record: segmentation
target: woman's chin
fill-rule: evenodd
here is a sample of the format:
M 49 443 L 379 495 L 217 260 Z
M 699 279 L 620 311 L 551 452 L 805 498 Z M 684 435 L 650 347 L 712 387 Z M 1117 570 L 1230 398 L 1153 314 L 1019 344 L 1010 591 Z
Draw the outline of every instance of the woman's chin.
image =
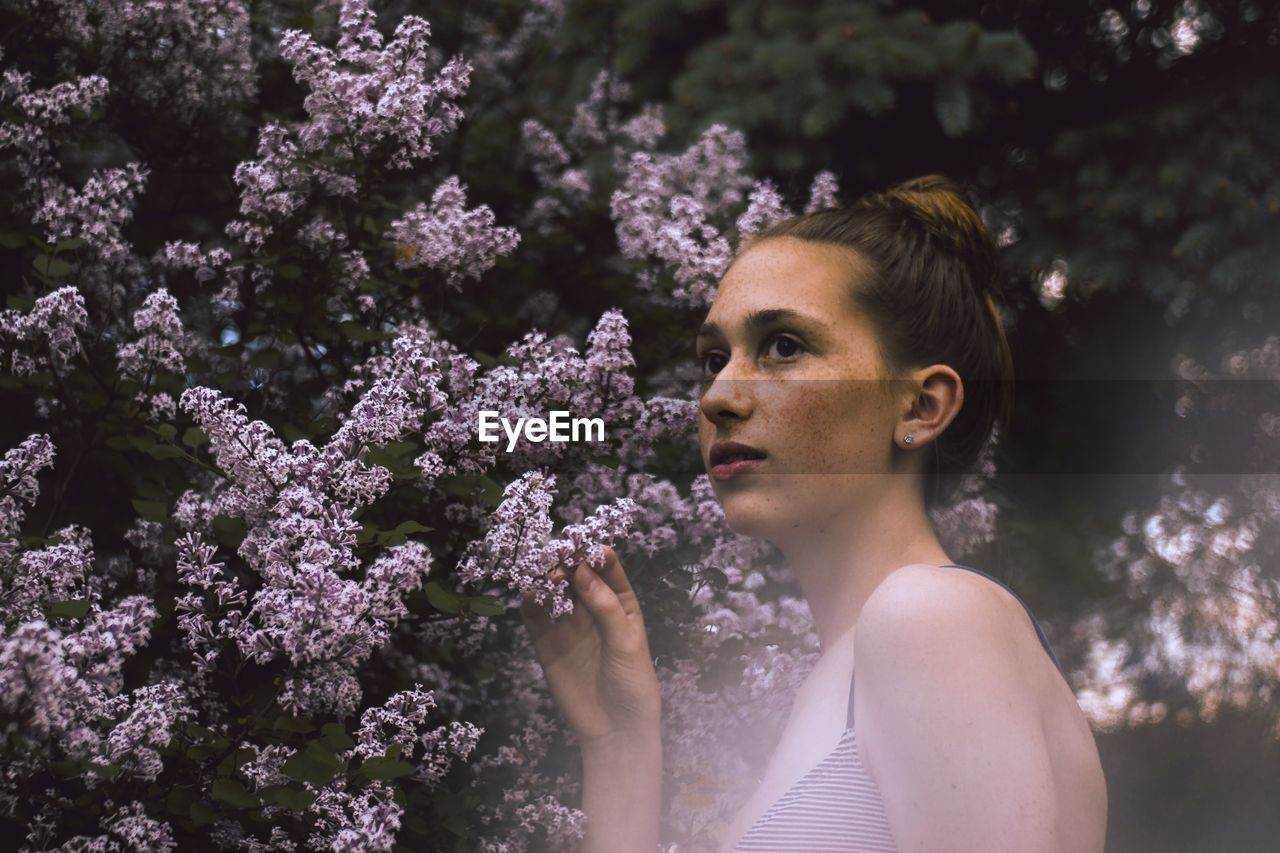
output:
M 727 525 L 737 534 L 751 538 L 772 539 L 780 521 L 779 509 L 772 501 L 757 495 L 736 494 L 725 496 L 721 503 Z

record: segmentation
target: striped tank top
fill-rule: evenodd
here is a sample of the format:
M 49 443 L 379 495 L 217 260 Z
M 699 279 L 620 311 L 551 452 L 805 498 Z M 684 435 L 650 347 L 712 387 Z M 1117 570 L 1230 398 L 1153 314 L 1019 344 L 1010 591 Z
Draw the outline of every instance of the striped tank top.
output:
M 851 679 L 846 728 L 834 749 L 762 814 L 733 848 L 733 853 L 772 853 L 808 851 L 815 853 L 896 853 L 896 848 L 878 787 L 861 760 L 855 745 L 853 680 Z M 979 573 L 1001 585 L 1026 609 L 1042 645 L 1060 672 L 1065 673 L 1032 611 L 1006 584 L 984 571 L 968 566 L 948 564 L 941 567 L 956 567 Z

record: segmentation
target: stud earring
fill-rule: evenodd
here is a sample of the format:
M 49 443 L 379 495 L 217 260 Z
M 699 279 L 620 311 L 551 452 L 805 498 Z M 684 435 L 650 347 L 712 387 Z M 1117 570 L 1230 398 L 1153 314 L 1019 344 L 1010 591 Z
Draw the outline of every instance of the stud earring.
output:
M 913 437 L 910 433 L 906 433 L 903 439 L 905 444 L 909 444 L 913 443 Z

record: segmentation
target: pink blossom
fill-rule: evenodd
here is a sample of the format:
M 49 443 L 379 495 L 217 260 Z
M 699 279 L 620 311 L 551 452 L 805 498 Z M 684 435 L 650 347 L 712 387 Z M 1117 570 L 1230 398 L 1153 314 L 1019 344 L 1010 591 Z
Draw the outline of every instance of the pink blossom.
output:
M 73 238 L 81 238 L 108 263 L 121 262 L 131 253 L 131 246 L 122 236 L 122 229 L 132 218 L 137 196 L 141 193 L 149 174 L 148 167 L 138 163 L 129 163 L 123 168 L 97 169 L 78 191 L 56 180 L 46 180 L 41 184 L 40 202 L 33 217 L 34 221 L 46 225 L 46 240 L 53 243 Z
M 0 463 L 0 537 L 8 537 L 17 534 L 25 516 L 25 510 L 20 504 L 34 505 L 40 493 L 37 475 L 53 464 L 56 451 L 48 434 L 32 434 L 17 446 L 7 451 Z
M 599 507 L 594 515 L 582 522 L 565 528 L 562 539 L 551 539 L 552 525 L 550 511 L 555 492 L 555 475 L 530 472 L 509 484 L 504 491 L 504 499 L 494 511 L 484 539 L 472 542 L 458 567 L 459 578 L 465 583 L 498 582 L 521 592 L 531 592 L 541 605 L 551 599 L 553 618 L 572 610 L 572 604 L 565 594 L 567 580 L 551 580 L 548 573 L 559 561 L 571 566 L 581 559 L 598 568 L 603 564 L 605 546 L 624 533 L 636 508 L 630 500 L 621 497 L 611 505 Z
M 829 170 L 822 170 L 815 174 L 810 188 L 808 200 L 802 212 L 807 214 L 819 210 L 841 207 L 838 198 L 839 188 L 835 174 Z
M 423 56 L 430 33 L 430 24 L 419 16 L 405 16 L 385 49 L 375 25 L 376 18 L 364 0 L 345 0 L 341 15 L 342 34 L 336 53 L 315 43 L 310 35 L 298 30 L 287 30 L 281 41 L 281 56 L 294 66 L 294 79 L 311 89 L 303 104 L 311 117 L 298 134 L 304 151 L 330 150 L 340 158 L 371 155 L 375 147 L 387 141 L 394 145 L 386 164 L 392 168 L 409 168 L 412 160 L 434 157 L 433 140 L 454 130 L 463 115 L 455 103 L 466 93 L 472 66 L 461 58 L 454 58 L 435 75 L 429 77 Z M 360 69 L 353 72 L 340 70 L 339 62 Z
M 465 210 L 465 186 L 454 176 L 450 176 L 439 185 L 433 194 L 430 207 L 421 202 L 399 219 L 393 221 L 388 234 L 396 243 L 396 265 L 402 269 L 424 267 L 444 272 L 448 284 L 458 288 L 463 277 L 479 279 L 483 272 L 493 266 L 496 257 L 513 251 L 521 238 L 514 228 L 494 226 L 494 215 L 487 205 Z
M 88 318 L 83 297 L 74 286 L 65 286 L 39 298 L 30 312 L 23 314 L 13 309 L 0 309 L 0 356 L 7 355 L 8 368 L 15 374 L 26 375 L 50 365 L 56 373 L 65 373 L 69 360 L 82 351 L 77 333 L 88 325 Z
M 697 306 L 709 305 L 716 284 L 730 262 L 731 247 L 713 220 L 722 217 L 727 207 L 738 202 L 750 180 L 742 171 L 746 164 L 745 140 L 742 134 L 714 124 L 682 155 L 662 155 L 641 151 L 633 152 L 622 167 L 621 186 L 613 193 L 611 204 L 620 250 L 626 258 L 658 262 L 669 269 L 677 284 L 669 297 L 675 304 Z M 653 286 L 652 271 L 641 282 Z
M 178 311 L 178 301 L 163 287 L 146 296 L 142 306 L 133 316 L 133 327 L 140 337 L 135 341 L 119 345 L 117 352 L 121 374 L 143 384 L 157 372 L 181 373 L 185 371 L 185 362 L 182 350 L 186 348 L 185 333 Z
M 749 195 L 747 208 L 736 220 L 737 232 L 740 238 L 753 234 L 780 220 L 793 216 L 793 212 L 787 207 L 772 180 L 765 178 L 756 182 Z

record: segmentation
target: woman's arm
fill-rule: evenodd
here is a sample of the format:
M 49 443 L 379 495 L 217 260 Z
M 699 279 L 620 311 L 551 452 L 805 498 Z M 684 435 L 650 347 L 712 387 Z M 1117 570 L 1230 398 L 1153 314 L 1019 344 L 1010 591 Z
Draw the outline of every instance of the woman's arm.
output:
M 1019 851 L 1023 853 L 1055 853 L 1060 850 L 1052 769 L 1035 699 L 1026 674 L 1018 665 L 1016 626 L 997 596 L 954 579 L 901 571 L 878 588 L 864 607 L 854 632 L 857 652 L 858 727 L 900 851 Z
M 582 809 L 587 814 L 587 823 L 579 851 L 583 853 L 630 853 L 634 851 L 653 853 L 658 847 L 663 765 L 660 733 L 655 731 L 650 734 L 623 737 L 607 742 L 582 745 L 584 782 Z
M 556 704 L 568 720 L 582 751 L 584 777 L 582 809 L 588 818 L 580 853 L 629 853 L 635 851 L 654 853 L 658 846 L 662 775 L 661 694 L 638 599 L 614 550 L 605 548 L 605 560 L 598 573 L 581 563 L 569 578 L 574 610 L 553 623 L 546 609 L 525 592 L 520 609 Z M 552 573 L 556 581 L 565 575 L 563 566 Z

